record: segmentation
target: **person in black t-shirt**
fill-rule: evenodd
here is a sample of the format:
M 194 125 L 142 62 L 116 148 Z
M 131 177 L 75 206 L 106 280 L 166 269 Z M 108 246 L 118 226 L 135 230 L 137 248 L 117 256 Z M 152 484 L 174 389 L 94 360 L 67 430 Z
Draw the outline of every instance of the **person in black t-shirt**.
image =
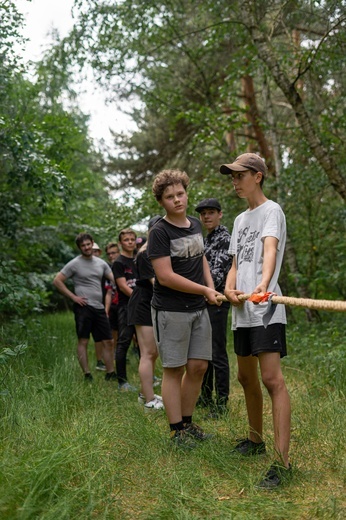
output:
M 151 302 L 153 294 L 153 287 L 155 274 L 152 266 L 147 254 L 147 240 L 137 253 L 135 263 L 136 263 L 137 273 L 136 285 L 133 291 L 128 304 L 128 324 L 135 326 L 140 352 L 139 369 L 138 369 L 141 382 L 141 391 L 138 398 L 138 402 L 146 408 L 157 410 L 162 410 L 164 407 L 161 396 L 155 394 L 153 386 L 155 363 L 158 356 L 158 353 L 153 332 L 153 326 L 151 312 Z M 158 215 L 150 219 L 148 229 L 150 230 L 162 217 Z
M 210 320 L 206 308 L 206 301 L 212 304 L 221 304 L 216 297 L 222 295 L 216 291 L 204 253 L 202 230 L 199 220 L 186 214 L 188 197 L 186 190 L 190 180 L 187 174 L 178 170 L 164 170 L 156 176 L 153 185 L 153 192 L 156 199 L 167 213 L 152 229 L 148 238 L 148 256 L 156 273 L 152 303 L 152 313 L 155 337 L 163 367 L 162 395 L 171 431 L 171 439 L 178 445 L 192 445 L 194 440 L 206 440 L 209 436 L 198 426 L 192 422 L 192 416 L 200 390 L 205 371 L 212 357 Z
M 136 246 L 136 232 L 130 228 L 125 228 L 119 234 L 119 242 L 122 252 L 112 265 L 112 269 L 117 287 L 118 297 L 118 339 L 116 349 L 116 367 L 119 386 L 119 390 L 128 391 L 136 391 L 136 388 L 128 383 L 127 379 L 126 362 L 127 352 L 131 343 L 135 330 L 133 325 L 128 326 L 127 308 L 129 300 L 136 283 L 136 268 L 134 260 L 134 250 Z

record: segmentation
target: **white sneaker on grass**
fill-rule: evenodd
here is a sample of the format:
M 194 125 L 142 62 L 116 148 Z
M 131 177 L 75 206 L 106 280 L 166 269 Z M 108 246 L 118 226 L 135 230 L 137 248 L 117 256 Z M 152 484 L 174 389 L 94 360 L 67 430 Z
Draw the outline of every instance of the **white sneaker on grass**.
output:
M 143 393 L 139 393 L 138 398 L 138 403 L 143 405 L 147 402 L 146 401 L 145 397 Z M 160 395 L 154 394 L 154 399 L 158 399 L 158 400 L 162 401 L 162 397 Z
M 127 382 L 123 382 L 125 383 L 119 383 L 118 387 L 118 391 L 119 390 L 123 392 L 134 392 L 138 389 L 136 387 L 132 385 Z
M 157 399 L 159 398 L 154 397 L 154 399 L 144 404 L 144 408 L 147 409 L 160 410 L 164 410 L 164 405 L 162 399 Z

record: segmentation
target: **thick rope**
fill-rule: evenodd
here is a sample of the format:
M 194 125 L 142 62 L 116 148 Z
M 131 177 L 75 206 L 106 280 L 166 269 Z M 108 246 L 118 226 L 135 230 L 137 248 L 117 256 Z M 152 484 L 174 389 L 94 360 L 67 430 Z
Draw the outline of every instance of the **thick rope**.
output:
M 274 295 L 270 300 L 275 304 L 284 304 L 290 306 L 295 306 L 318 310 L 322 310 L 342 312 L 346 312 L 346 301 L 320 300 L 304 298 L 300 298 Z M 248 299 L 253 295 L 250 294 L 242 294 L 238 296 L 239 301 L 244 301 Z M 228 301 L 226 296 L 216 298 L 220 301 Z

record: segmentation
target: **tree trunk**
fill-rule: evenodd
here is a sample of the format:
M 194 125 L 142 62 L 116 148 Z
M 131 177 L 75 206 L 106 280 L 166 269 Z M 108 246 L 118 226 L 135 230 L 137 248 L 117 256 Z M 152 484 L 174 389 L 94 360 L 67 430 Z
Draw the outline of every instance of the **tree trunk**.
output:
M 265 160 L 270 174 L 275 174 L 275 168 L 273 162 L 273 156 L 264 133 L 260 124 L 260 119 L 252 76 L 246 75 L 241 79 L 242 87 L 242 95 L 247 108 L 246 116 L 251 126 L 253 134 L 262 156 Z

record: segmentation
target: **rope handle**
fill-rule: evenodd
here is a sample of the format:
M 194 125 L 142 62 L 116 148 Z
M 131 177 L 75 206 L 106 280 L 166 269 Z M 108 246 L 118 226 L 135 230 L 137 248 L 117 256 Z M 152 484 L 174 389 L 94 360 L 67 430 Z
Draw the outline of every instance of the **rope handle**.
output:
M 318 310 L 327 310 L 341 312 L 346 312 L 346 301 L 330 300 L 321 300 L 305 298 L 301 298 L 282 296 L 273 295 L 271 299 L 272 303 L 277 304 L 284 304 L 290 306 L 304 307 L 306 308 Z M 263 295 L 247 294 L 243 294 L 237 295 L 239 301 L 243 301 L 247 300 L 254 301 L 257 303 L 268 301 L 268 295 L 273 293 L 266 293 Z M 226 302 L 229 301 L 225 296 L 221 296 L 216 299 Z

